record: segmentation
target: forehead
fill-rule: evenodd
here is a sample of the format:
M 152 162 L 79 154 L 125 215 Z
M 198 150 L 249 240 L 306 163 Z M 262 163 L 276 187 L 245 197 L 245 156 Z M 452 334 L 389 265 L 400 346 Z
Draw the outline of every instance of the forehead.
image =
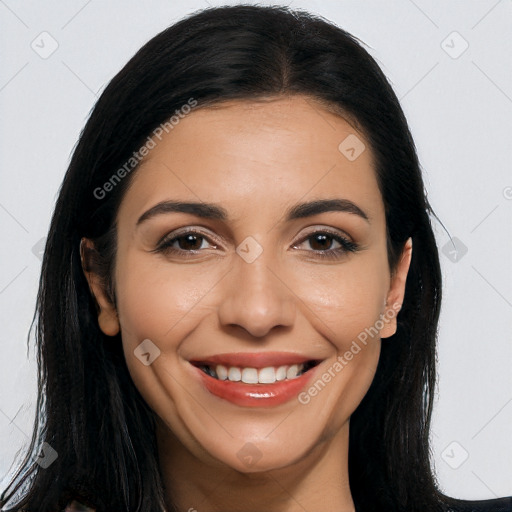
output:
M 383 215 L 382 202 L 375 175 L 372 153 L 363 135 L 343 118 L 328 111 L 310 97 L 294 96 L 267 101 L 230 101 L 213 107 L 195 109 L 158 140 L 137 170 L 121 207 L 129 213 L 161 201 L 175 198 L 221 203 L 224 207 L 242 215 L 272 211 L 302 200 L 342 197 L 356 201 L 365 206 L 371 217 Z

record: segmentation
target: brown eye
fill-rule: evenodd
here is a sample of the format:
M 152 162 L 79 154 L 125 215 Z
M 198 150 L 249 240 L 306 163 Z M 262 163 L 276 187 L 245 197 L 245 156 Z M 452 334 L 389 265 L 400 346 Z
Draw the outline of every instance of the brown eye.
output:
M 331 233 L 328 231 L 321 230 L 309 234 L 298 243 L 293 246 L 296 249 L 305 250 L 315 257 L 322 258 L 328 258 L 332 259 L 343 258 L 348 253 L 352 253 L 359 250 L 359 245 L 339 234 Z
M 170 235 L 163 239 L 155 250 L 155 252 L 177 253 L 178 254 L 184 255 L 188 253 L 192 255 L 201 252 L 205 249 L 215 249 L 218 247 L 207 237 L 199 232 L 191 231 L 176 234 L 175 236 Z
M 179 249 L 186 250 L 199 250 L 201 247 L 204 240 L 204 237 L 194 234 L 188 234 L 183 236 L 177 237 L 174 241 L 178 243 Z
M 322 233 L 318 233 L 308 238 L 310 247 L 314 250 L 322 251 L 331 249 L 333 244 L 334 240 L 333 236 L 326 234 Z

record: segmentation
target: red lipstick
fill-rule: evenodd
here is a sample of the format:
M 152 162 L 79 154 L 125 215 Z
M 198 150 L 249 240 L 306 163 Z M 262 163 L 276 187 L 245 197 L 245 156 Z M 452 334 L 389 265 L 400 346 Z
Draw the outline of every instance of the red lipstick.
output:
M 262 352 L 258 353 L 242 353 L 220 354 L 190 361 L 194 367 L 204 386 L 211 394 L 237 405 L 247 407 L 272 407 L 280 405 L 289 401 L 296 397 L 314 375 L 318 361 L 313 358 L 292 353 L 276 352 Z M 270 383 L 263 383 L 259 382 L 251 383 L 229 380 L 224 374 L 224 379 L 218 378 L 214 369 L 219 365 L 242 372 L 246 370 L 255 375 L 257 370 L 275 368 L 281 370 L 281 377 Z M 291 370 L 291 376 L 283 378 L 283 367 L 289 368 L 293 367 L 295 371 Z M 304 373 L 298 374 L 296 365 L 303 366 Z

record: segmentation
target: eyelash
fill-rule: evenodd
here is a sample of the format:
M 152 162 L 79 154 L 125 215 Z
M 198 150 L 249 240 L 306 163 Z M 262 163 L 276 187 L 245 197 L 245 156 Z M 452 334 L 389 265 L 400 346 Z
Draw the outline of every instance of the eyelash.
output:
M 319 250 L 311 250 L 306 252 L 313 252 L 317 257 L 334 260 L 340 258 L 348 252 L 353 254 L 359 250 L 358 244 L 349 240 L 338 233 L 334 233 L 327 229 L 322 229 L 313 232 L 304 237 L 293 246 L 294 248 L 317 235 L 327 235 L 335 241 L 339 243 L 341 247 L 335 249 Z M 163 238 L 153 252 L 170 254 L 178 254 L 184 257 L 192 257 L 202 250 L 195 250 L 176 249 L 171 245 L 180 239 L 190 235 L 194 235 L 199 237 L 211 244 L 209 237 L 199 231 L 191 230 L 176 234 L 171 237 L 167 236 Z
M 334 260 L 339 259 L 348 253 L 356 253 L 359 249 L 359 245 L 356 243 L 342 236 L 338 233 L 333 232 L 327 229 L 322 229 L 309 233 L 293 246 L 301 245 L 301 244 L 315 236 L 322 235 L 326 235 L 335 241 L 339 243 L 341 247 L 335 249 L 319 250 L 311 250 L 306 252 L 313 252 L 317 257 Z

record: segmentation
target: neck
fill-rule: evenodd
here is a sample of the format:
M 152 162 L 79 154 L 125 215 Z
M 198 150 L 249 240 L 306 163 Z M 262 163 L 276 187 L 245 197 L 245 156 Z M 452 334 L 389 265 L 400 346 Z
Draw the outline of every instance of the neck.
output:
M 255 473 L 241 473 L 222 463 L 210 463 L 199 459 L 188 450 L 166 427 L 159 425 L 157 431 L 159 457 L 166 498 L 170 510 L 170 502 L 180 511 L 195 512 L 229 512 L 233 511 L 256 512 L 266 511 L 293 512 L 317 512 L 327 510 L 335 512 L 354 512 L 355 510 L 349 486 L 348 471 L 348 441 L 349 425 L 348 421 L 335 436 L 320 443 L 299 460 L 288 466 Z

